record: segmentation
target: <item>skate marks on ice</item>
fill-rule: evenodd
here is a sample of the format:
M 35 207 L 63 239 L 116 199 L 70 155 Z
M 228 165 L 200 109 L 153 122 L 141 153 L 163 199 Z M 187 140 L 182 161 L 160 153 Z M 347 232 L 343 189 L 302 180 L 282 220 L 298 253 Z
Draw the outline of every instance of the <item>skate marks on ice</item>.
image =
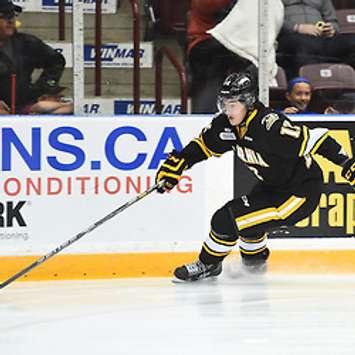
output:
M 88 281 L 19 282 L 8 288 L 0 296 L 0 354 L 13 355 L 47 355 L 50 349 L 50 355 L 77 354 L 94 355 L 98 354 L 111 355 L 152 355 L 161 354 L 186 355 L 223 353 L 227 355 L 244 354 L 320 354 L 355 354 L 355 276 L 325 276 L 277 275 L 267 274 L 261 278 L 232 278 L 225 272 L 217 279 L 194 283 L 174 284 L 167 278 L 155 278 Z

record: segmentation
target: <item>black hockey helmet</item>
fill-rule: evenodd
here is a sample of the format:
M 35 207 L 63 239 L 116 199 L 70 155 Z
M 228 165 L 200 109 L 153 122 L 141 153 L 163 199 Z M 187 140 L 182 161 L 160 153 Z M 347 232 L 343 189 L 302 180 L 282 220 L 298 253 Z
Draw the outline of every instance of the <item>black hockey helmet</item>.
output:
M 223 83 L 222 87 L 220 91 L 217 99 L 217 103 L 219 110 L 224 111 L 224 108 L 226 100 L 233 100 L 241 102 L 245 104 L 248 109 L 250 109 L 258 99 L 258 82 L 256 76 L 249 72 L 242 72 L 240 73 L 233 73 L 228 76 Z

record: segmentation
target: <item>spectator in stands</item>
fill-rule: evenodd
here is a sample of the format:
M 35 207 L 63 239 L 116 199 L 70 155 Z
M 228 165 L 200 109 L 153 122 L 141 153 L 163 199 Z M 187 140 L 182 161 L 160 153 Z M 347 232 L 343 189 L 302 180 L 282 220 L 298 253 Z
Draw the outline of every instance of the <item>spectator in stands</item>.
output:
M 285 108 L 276 110 L 288 114 L 317 114 L 321 113 L 328 114 L 355 114 L 355 92 L 350 92 L 346 93 L 340 92 L 338 94 L 334 93 L 321 93 L 317 98 L 317 112 L 313 111 L 309 109 L 312 97 L 312 86 L 309 80 L 304 77 L 297 77 L 289 81 L 287 91 L 285 96 L 289 104 Z
M 339 34 L 339 27 L 334 7 L 331 0 L 282 0 L 285 8 L 285 15 L 283 27 L 278 39 L 279 43 L 278 51 L 279 55 L 279 65 L 285 69 L 288 79 L 292 78 L 298 75 L 299 68 L 303 65 L 308 64 L 326 62 L 342 62 L 350 65 L 355 68 L 355 34 Z
M 0 98 L 5 104 L 7 108 L 11 106 L 11 74 L 16 74 L 16 113 L 25 113 L 29 111 L 29 107 L 33 105 L 39 97 L 45 94 L 50 95 L 57 91 L 58 83 L 64 69 L 65 63 L 64 57 L 38 38 L 32 35 L 18 32 L 16 28 L 16 16 L 22 11 L 21 7 L 14 4 L 9 0 L 0 0 L 0 80 L 1 84 L 0 89 Z M 32 74 L 35 68 L 42 69 L 42 73 L 36 82 L 32 83 Z M 3 111 L 5 106 L 1 104 L 0 111 Z
M 3 101 L 0 101 L 0 115 L 6 115 L 10 114 L 11 110 L 7 104 Z
M 43 95 L 39 97 L 36 103 L 29 107 L 29 114 L 60 114 L 62 115 L 73 114 L 74 109 L 72 99 L 66 99 L 62 93 L 65 87 L 58 87 L 58 92 L 54 93 L 50 95 Z
M 235 72 L 241 70 L 246 64 L 250 64 L 235 55 L 210 35 L 207 31 L 215 26 L 229 11 L 236 1 L 228 0 L 191 0 L 190 11 L 188 19 L 187 38 L 187 58 L 191 76 L 191 87 L 192 113 L 210 113 L 216 111 L 216 94 L 219 88 L 227 74 L 229 68 L 233 67 Z
M 258 66 L 258 0 L 240 0 L 236 1 L 218 0 L 192 0 L 190 18 L 188 29 L 188 57 L 193 79 L 191 95 L 192 99 L 192 113 L 210 113 L 216 111 L 216 95 L 224 79 L 229 73 L 242 71 L 253 65 Z M 277 84 L 271 80 L 276 78 L 277 69 L 275 57 L 274 42 L 282 25 L 283 17 L 283 6 L 281 0 L 271 0 L 270 5 L 269 37 L 270 71 L 270 84 Z
M 331 103 L 327 106 L 324 112 L 326 114 L 355 114 L 355 93 L 353 92 L 349 92 L 347 93 L 339 93 L 341 94 L 336 97 L 332 97 Z M 328 98 L 324 98 L 325 100 Z M 329 99 L 328 102 L 330 101 Z
M 315 113 L 308 110 L 309 105 L 312 97 L 312 88 L 311 84 L 309 80 L 303 77 L 297 77 L 289 81 L 287 91 L 285 95 L 288 102 L 288 106 L 280 111 L 286 114 L 294 114 L 299 113 L 306 114 Z

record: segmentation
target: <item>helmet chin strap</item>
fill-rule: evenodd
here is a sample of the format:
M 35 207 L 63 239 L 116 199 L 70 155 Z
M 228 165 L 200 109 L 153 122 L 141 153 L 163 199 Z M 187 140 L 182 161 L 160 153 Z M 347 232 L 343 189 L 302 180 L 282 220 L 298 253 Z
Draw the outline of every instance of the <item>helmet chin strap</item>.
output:
M 253 111 L 255 107 L 255 103 L 253 104 L 252 105 L 247 107 L 247 112 L 246 116 L 250 116 L 248 115 Z

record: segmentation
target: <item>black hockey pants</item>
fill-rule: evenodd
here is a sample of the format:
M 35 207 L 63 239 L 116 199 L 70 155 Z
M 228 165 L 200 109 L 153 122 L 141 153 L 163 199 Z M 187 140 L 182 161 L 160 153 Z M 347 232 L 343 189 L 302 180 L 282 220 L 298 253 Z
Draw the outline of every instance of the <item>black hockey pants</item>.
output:
M 317 179 L 313 179 L 304 182 L 301 186 L 280 190 L 273 189 L 262 184 L 257 185 L 250 194 L 242 196 L 227 203 L 220 209 L 215 212 L 211 220 L 211 230 L 207 239 L 203 244 L 200 256 L 200 260 L 207 264 L 213 264 L 222 261 L 231 251 L 236 244 L 239 237 L 239 247 L 242 254 L 249 255 L 256 255 L 261 253 L 266 249 L 267 233 L 271 230 L 281 226 L 289 226 L 294 224 L 310 215 L 314 210 L 318 204 L 320 198 L 322 182 Z

